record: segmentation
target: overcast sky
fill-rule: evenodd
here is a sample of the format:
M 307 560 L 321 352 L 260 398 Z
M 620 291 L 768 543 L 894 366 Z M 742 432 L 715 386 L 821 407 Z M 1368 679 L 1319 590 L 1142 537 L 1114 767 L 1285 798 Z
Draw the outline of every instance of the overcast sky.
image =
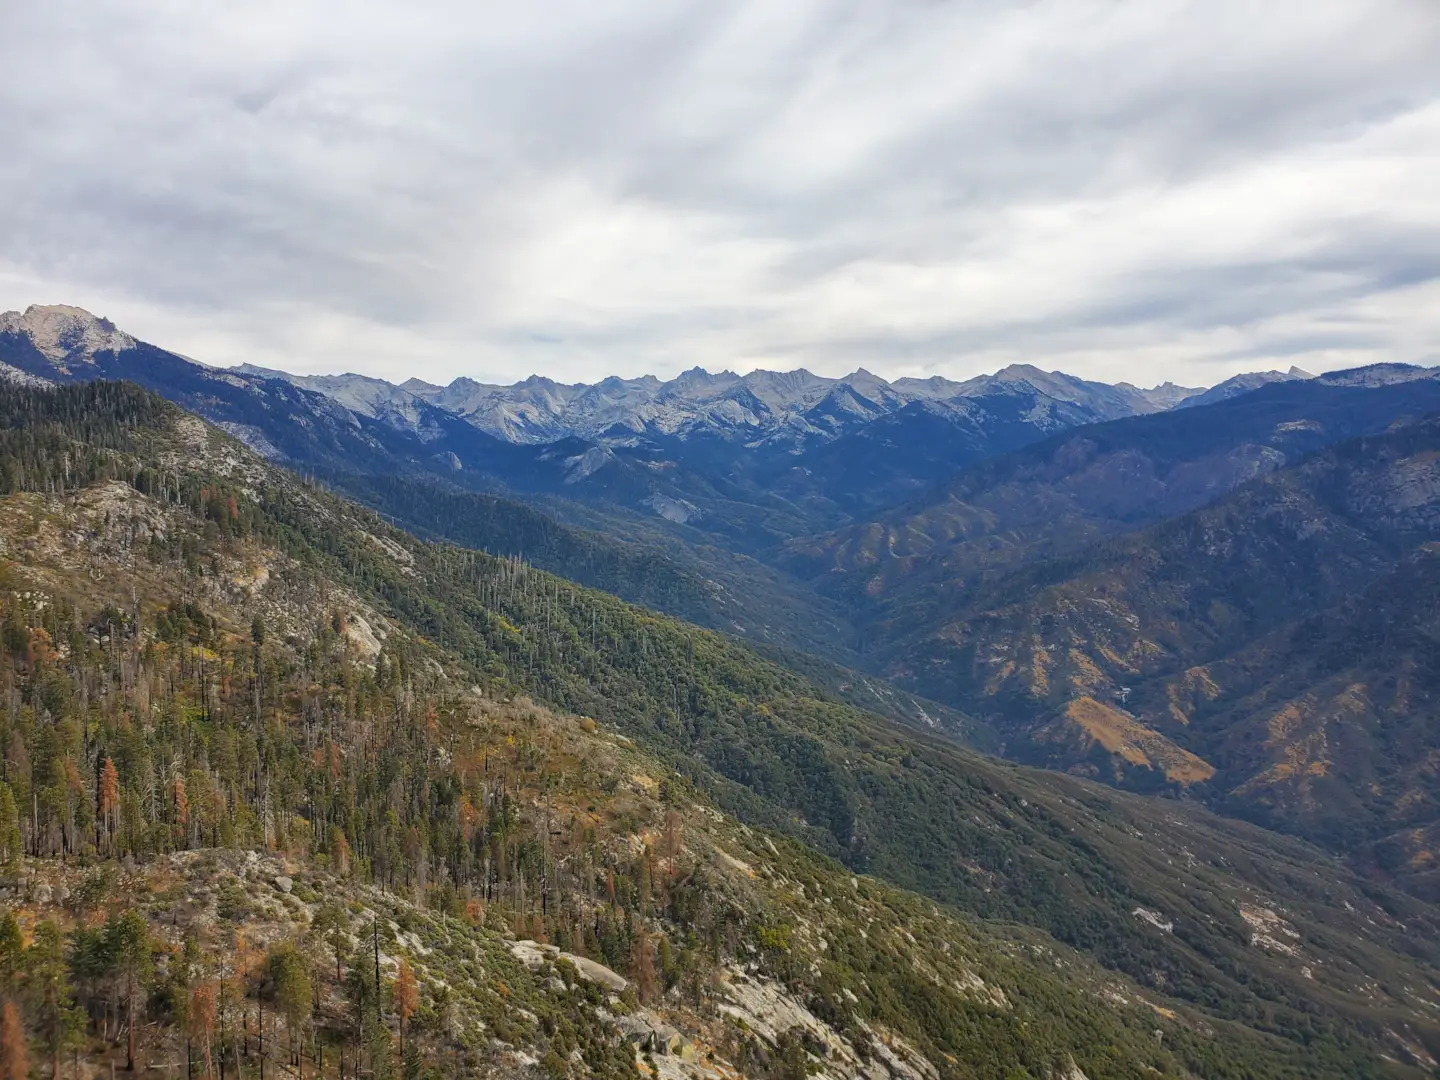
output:
M 981 0 L 440 3 L 0 0 L 0 309 L 64 301 L 107 315 L 138 336 L 211 363 L 253 362 L 302 372 L 357 371 L 390 377 L 514 379 L 536 371 L 563 379 L 760 367 L 962 376 L 1021 361 L 1097 378 L 1210 383 L 1240 370 L 1297 365 L 1319 371 L 1389 358 L 1440 364 L 1440 2 L 1421 0 L 986 3 Z

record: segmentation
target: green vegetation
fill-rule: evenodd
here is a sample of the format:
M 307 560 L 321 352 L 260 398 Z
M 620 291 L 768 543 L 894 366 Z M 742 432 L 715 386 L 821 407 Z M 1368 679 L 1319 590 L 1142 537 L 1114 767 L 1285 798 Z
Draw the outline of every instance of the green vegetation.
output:
M 1242 825 L 1011 766 L 894 727 L 725 637 L 648 612 L 505 558 L 419 541 L 266 465 L 137 390 L 98 384 L 59 391 L 0 391 L 0 472 L 14 494 L 0 509 L 7 558 L 0 669 L 9 689 L 1 742 L 22 845 L 33 861 L 132 859 L 155 867 L 195 849 L 285 853 L 307 871 L 277 900 L 216 872 L 211 933 L 299 905 L 318 917 L 328 891 L 403 924 L 412 919 L 492 956 L 463 1005 L 499 1042 L 536 1044 L 552 1072 L 605 1072 L 619 1061 L 592 1009 L 526 1004 L 534 1022 L 498 1006 L 503 930 L 591 957 L 632 976 L 633 1009 L 700 981 L 750 963 L 862 1048 L 867 1024 L 897 1033 L 948 1075 L 1048 1075 L 1069 1055 L 1092 1075 L 1379 1076 L 1378 1046 L 1395 1056 L 1437 1037 L 1422 1005 L 1433 991 L 1434 910 L 1418 901 L 1363 886 L 1312 850 Z M 400 1019 L 361 956 L 363 920 L 352 910 L 342 931 L 332 910 L 296 947 L 311 950 L 307 977 L 346 987 L 314 1026 L 298 1016 L 294 958 L 265 961 L 237 994 L 284 1016 L 293 1060 L 327 1045 L 380 1072 L 401 1039 Z M 752 1043 L 731 1033 L 725 1052 L 774 1077 L 814 1052 L 801 1035 Z M 422 972 L 417 1024 L 453 973 L 397 937 L 385 950 Z M 416 1069 L 494 1046 L 436 1034 L 414 1039 Z M 1271 917 L 1304 944 L 1289 955 L 1254 943 L 1253 919 Z M 149 925 L 196 902 L 152 887 Z M 88 449 L 74 448 L 71 425 L 86 425 Z M 523 695 L 582 720 L 560 722 Z
M 1436 738 L 1435 698 L 1440 526 L 1440 423 L 1430 420 L 1328 449 L 1244 486 L 1209 506 L 1069 555 L 976 582 L 953 613 L 955 623 L 938 635 L 921 626 L 902 646 L 912 685 L 944 700 L 964 703 L 1006 736 L 1010 755 L 1033 763 L 1086 771 L 1128 787 L 1187 791 L 1232 813 L 1301 835 L 1427 898 L 1437 898 L 1433 853 L 1440 816 L 1431 792 Z M 1186 751 L 1208 763 L 1203 770 L 1183 768 Z M 1075 723 L 1075 702 L 1086 702 L 1090 723 Z M 1105 738 L 1123 726 L 1132 734 L 1123 746 Z
M 853 636 L 839 608 L 754 560 L 716 548 L 684 543 L 642 521 L 556 501 L 545 508 L 594 521 L 594 528 L 575 527 L 519 502 L 451 487 L 428 477 L 366 474 L 331 469 L 320 473 L 329 485 L 418 536 L 446 541 L 499 556 L 519 558 L 576 582 L 700 625 L 733 633 L 755 641 L 801 649 L 845 661 L 854 660 Z

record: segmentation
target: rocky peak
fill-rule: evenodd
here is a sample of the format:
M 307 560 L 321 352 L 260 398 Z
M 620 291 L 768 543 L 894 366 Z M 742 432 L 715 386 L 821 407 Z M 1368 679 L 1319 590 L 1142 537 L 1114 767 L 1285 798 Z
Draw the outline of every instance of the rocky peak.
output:
M 722 390 L 732 386 L 740 381 L 740 376 L 728 370 L 713 374 L 697 365 L 673 378 L 661 388 L 668 396 L 682 396 L 688 394 L 704 395 L 707 391 Z
M 903 377 L 895 380 L 891 385 L 898 392 L 917 398 L 937 400 L 953 398 L 960 394 L 965 384 L 951 380 L 939 375 L 934 375 L 924 379 L 913 377 Z
M 1400 363 L 1379 363 L 1350 370 L 1327 373 L 1318 380 L 1328 385 L 1357 387 L 1377 387 L 1440 377 L 1440 368 L 1422 366 Z
M 1312 375 L 1293 365 L 1288 372 L 1272 371 L 1243 373 L 1229 378 L 1206 391 L 1188 398 L 1178 404 L 1179 408 L 1208 405 L 1223 401 L 1274 383 L 1292 382 L 1313 379 Z
M 38 351 L 49 360 L 56 363 L 72 362 L 91 363 L 97 352 L 119 352 L 136 346 L 136 340 L 116 327 L 110 320 L 96 316 L 83 309 L 67 305 L 31 305 L 22 313 L 13 310 L 0 315 L 0 333 L 14 333 L 27 337 Z

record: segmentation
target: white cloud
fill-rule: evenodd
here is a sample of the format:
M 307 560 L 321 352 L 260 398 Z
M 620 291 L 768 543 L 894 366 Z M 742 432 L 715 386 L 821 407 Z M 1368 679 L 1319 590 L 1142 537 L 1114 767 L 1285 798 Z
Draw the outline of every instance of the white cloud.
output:
M 213 363 L 252 361 L 304 371 L 355 370 L 397 378 L 520 377 L 538 370 L 564 379 L 756 365 L 963 375 L 1020 359 L 1099 377 L 1203 382 L 1257 366 L 1337 367 L 1378 359 L 1440 360 L 1435 305 L 1440 245 L 1440 8 L 1413 0 L 1282 3 L 1043 0 L 1028 4 L 919 2 L 439 4 L 187 4 L 142 0 L 62 0 L 0 12 L 0 306 L 69 301 L 102 311 L 138 335 Z

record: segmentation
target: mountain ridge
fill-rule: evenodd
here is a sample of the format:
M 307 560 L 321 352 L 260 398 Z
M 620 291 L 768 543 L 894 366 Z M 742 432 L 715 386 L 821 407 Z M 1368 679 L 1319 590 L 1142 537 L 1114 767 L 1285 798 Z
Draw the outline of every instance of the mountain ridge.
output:
M 1182 388 L 1108 387 L 1018 364 L 964 384 L 939 379 L 887 382 L 862 369 L 839 381 L 802 371 L 710 374 L 696 367 L 665 383 L 652 377 L 566 386 L 536 375 L 517 384 L 536 425 L 578 408 L 605 431 L 544 442 L 509 441 L 402 387 L 358 376 L 289 377 L 263 369 L 215 370 L 129 337 L 109 323 L 66 307 L 6 316 L 0 331 L 0 362 L 22 379 L 131 378 L 194 410 L 274 460 L 292 464 L 420 533 L 519 558 L 772 649 L 793 670 L 810 670 L 846 699 L 1032 764 L 1079 769 L 1122 787 L 1193 798 L 1339 847 L 1337 831 L 1278 784 L 1263 784 L 1239 764 L 1246 755 L 1225 748 L 1225 731 L 1252 732 L 1268 692 L 1290 694 L 1311 729 L 1344 705 L 1335 694 L 1307 705 L 1279 676 L 1250 683 L 1243 652 L 1197 656 L 1190 671 L 1144 682 L 1081 646 L 1013 667 L 1033 682 L 1069 688 L 1064 696 L 1018 693 L 1015 671 L 982 693 L 954 664 L 973 640 L 987 656 L 1005 651 L 992 632 L 1011 618 L 980 602 L 1007 589 L 1011 608 L 1023 609 L 1088 560 L 1192 514 L 1353 436 L 1376 436 L 1440 407 L 1440 370 L 1385 363 L 1313 377 L 1294 369 L 1228 380 L 1207 405 Z M 1414 837 L 1372 826 L 1354 851 L 1382 876 L 1425 891 L 1433 887 L 1424 868 L 1396 868 L 1437 848 L 1418 817 Z M 682 395 L 705 403 L 747 438 L 708 428 L 637 433 L 625 417 Z M 1311 670 L 1284 640 L 1251 636 L 1258 657 L 1282 657 L 1294 671 Z M 494 389 L 459 379 L 448 388 L 420 387 L 432 398 L 452 389 L 473 402 Z M 1122 659 L 1171 639 L 1149 631 L 1111 651 Z M 1170 724 L 1169 698 L 1192 702 L 1193 726 Z M 1308 615 L 1324 624 L 1339 597 L 1317 595 Z M 1349 712 L 1406 732 L 1379 706 Z M 1376 823 L 1385 817 L 1384 799 L 1359 800 Z M 1208 611 L 1166 616 L 1203 627 Z M 1021 636 L 1044 638 L 1045 613 Z M 1124 635 L 1090 619 L 1097 637 Z
M 1087 381 L 1022 365 L 961 383 L 937 377 L 889 382 L 863 369 L 837 380 L 804 371 L 711 374 L 695 367 L 671 380 L 608 378 L 593 384 L 563 384 L 536 374 L 509 387 L 487 386 L 463 377 L 442 388 L 412 380 L 401 386 L 362 375 L 299 376 L 260 367 L 212 368 L 120 333 L 111 323 L 74 308 L 33 306 L 24 313 L 7 313 L 0 328 L 0 362 L 35 377 L 63 381 L 101 377 L 134 379 L 213 420 L 275 460 L 401 473 L 436 473 L 468 489 L 584 503 L 618 517 L 606 526 L 623 535 L 626 517 L 652 517 L 665 526 L 683 526 L 744 556 L 758 556 L 789 539 L 835 527 L 934 483 L 956 467 L 1101 418 L 1155 412 L 1191 392 L 1171 385 L 1148 391 Z M 853 474 L 843 462 L 846 439 L 869 456 L 871 467 Z
M 301 376 L 246 365 L 244 372 L 284 378 L 343 400 L 363 400 L 403 394 L 455 412 L 492 436 L 514 442 L 537 443 L 572 437 L 620 442 L 652 433 L 683 437 L 704 430 L 746 442 L 769 437 L 797 442 L 825 437 L 832 428 L 822 420 L 847 398 L 854 403 L 848 410 L 866 421 L 918 402 L 948 402 L 1030 390 L 1051 404 L 1083 410 L 1087 419 L 1108 419 L 1167 408 L 1203 391 L 1163 384 L 1152 389 L 1096 383 L 1026 365 L 1012 365 L 997 372 L 958 382 L 941 377 L 884 379 L 862 368 L 842 378 L 816 376 L 804 368 L 785 372 L 757 369 L 744 375 L 693 368 L 667 381 L 650 374 L 630 379 L 613 376 L 591 383 L 562 384 L 537 374 L 511 384 L 484 384 L 463 376 L 442 387 L 413 378 L 401 384 L 357 374 Z
M 1220 499 L 1139 528 L 1049 554 L 1043 551 L 965 578 L 888 597 L 882 652 L 892 681 L 979 717 L 1007 746 L 1007 756 L 1150 792 L 1170 785 L 1227 812 L 1305 837 L 1427 897 L 1440 896 L 1432 865 L 1440 837 L 1440 809 L 1433 798 L 1440 680 L 1433 661 L 1440 602 L 1440 397 L 1431 416 L 1326 447 L 1242 483 Z
M 576 718 L 576 731 L 615 731 L 679 778 L 666 790 L 653 779 L 619 781 L 683 804 L 700 798 L 752 831 L 729 873 L 774 864 L 794 841 L 766 836 L 774 828 L 860 871 L 923 890 L 908 910 L 941 919 L 940 904 L 973 918 L 982 941 L 1016 942 L 1010 987 L 1023 972 L 1054 967 L 1040 930 L 1161 997 L 1139 1022 L 1156 1056 L 1134 1064 L 1101 1055 L 1120 1033 L 1063 1031 L 1097 1077 L 1150 1075 L 1145 1063 L 1176 1076 L 1418 1076 L 1433 1063 L 1433 907 L 1358 879 L 1308 845 L 1186 805 L 1139 798 L 1071 777 L 998 763 L 941 740 L 899 731 L 728 639 L 627 605 L 509 560 L 422 541 L 263 461 L 222 434 L 134 387 L 99 382 L 50 390 L 0 387 L 0 478 L 7 493 L 0 530 L 18 573 L 50 590 L 114 591 L 119 609 L 83 617 L 100 634 L 85 656 L 158 657 L 194 679 L 221 678 L 204 651 L 141 650 L 138 633 L 160 609 L 166 642 L 218 644 L 209 607 L 288 599 L 288 620 L 316 624 L 318 635 L 287 626 L 265 650 L 291 649 L 307 658 L 294 672 L 308 686 L 327 647 L 366 649 L 413 724 L 380 724 L 446 766 L 445 715 L 468 702 L 514 704 L 516 783 L 537 792 L 526 815 L 547 829 L 551 803 L 529 770 L 557 730 L 520 693 Z M 817 908 L 811 919 L 761 936 L 788 984 L 836 995 L 854 974 L 783 963 L 805 927 L 824 917 L 827 943 L 799 956 L 855 955 L 845 937 L 878 938 L 880 925 L 836 923 L 842 898 L 870 888 L 829 862 L 827 873 L 792 870 L 796 906 Z M 963 1037 L 964 1054 L 985 1054 L 988 1041 L 970 1020 L 951 1021 L 949 981 L 905 976 L 917 952 L 906 951 L 898 974 L 875 973 L 876 987 L 903 980 L 919 1013 L 907 1027 L 932 1044 Z M 273 709 L 288 708 L 242 607 L 228 643 L 240 692 L 196 700 L 243 719 L 251 713 L 250 671 L 263 672 Z M 297 743 L 350 714 L 343 686 L 296 694 L 289 729 Z M 351 846 L 384 879 L 430 842 L 419 828 L 401 846 L 398 828 L 389 843 Z M 8 632 L 4 641 L 55 664 L 44 642 L 70 642 L 60 605 L 19 597 L 57 630 L 53 636 Z M 146 617 L 127 617 L 126 576 L 169 576 L 170 605 L 147 584 Z M 410 695 L 443 675 L 451 686 L 433 714 Z M 297 767 L 314 760 L 320 805 L 328 805 L 327 755 L 290 754 Z M 545 907 L 521 887 L 492 897 L 523 912 Z M 571 764 L 557 790 L 599 782 L 582 761 Z M 484 717 L 471 718 L 503 759 L 505 728 Z M 938 1065 L 941 1076 L 975 1074 L 968 1057 Z M 435 872 L 456 864 L 448 839 L 436 846 Z M 472 781 L 496 782 L 478 755 L 470 755 Z M 292 809 L 307 789 L 297 784 L 276 792 Z M 423 789 L 433 797 L 457 794 L 443 777 Z M 462 822 L 446 812 L 433 825 L 451 836 Z M 179 714 L 193 726 L 216 722 L 193 707 Z M 949 971 L 948 950 L 929 950 L 928 964 Z M 1072 1018 L 1076 1008 L 1052 991 L 1049 1006 Z M 1161 1042 L 1188 1056 L 1178 1067 L 1160 1055 Z M 542 850 L 535 846 L 526 872 L 536 884 Z M 346 826 L 389 828 L 378 813 Z M 118 650 L 113 638 L 120 621 L 135 628 Z M 261 836 L 261 818 L 248 815 L 245 834 Z M 1410 1065 L 1381 1063 L 1378 1053 L 1405 1055 Z M 372 682 L 350 661 L 368 702 Z M 570 941 L 592 938 L 552 923 Z M 126 786 L 139 775 L 122 756 Z M 384 785 L 365 786 L 383 807 Z M 981 977 L 995 979 L 987 950 Z M 496 810 L 496 830 L 514 820 Z M 1090 1008 L 1116 1007 L 1103 995 Z

